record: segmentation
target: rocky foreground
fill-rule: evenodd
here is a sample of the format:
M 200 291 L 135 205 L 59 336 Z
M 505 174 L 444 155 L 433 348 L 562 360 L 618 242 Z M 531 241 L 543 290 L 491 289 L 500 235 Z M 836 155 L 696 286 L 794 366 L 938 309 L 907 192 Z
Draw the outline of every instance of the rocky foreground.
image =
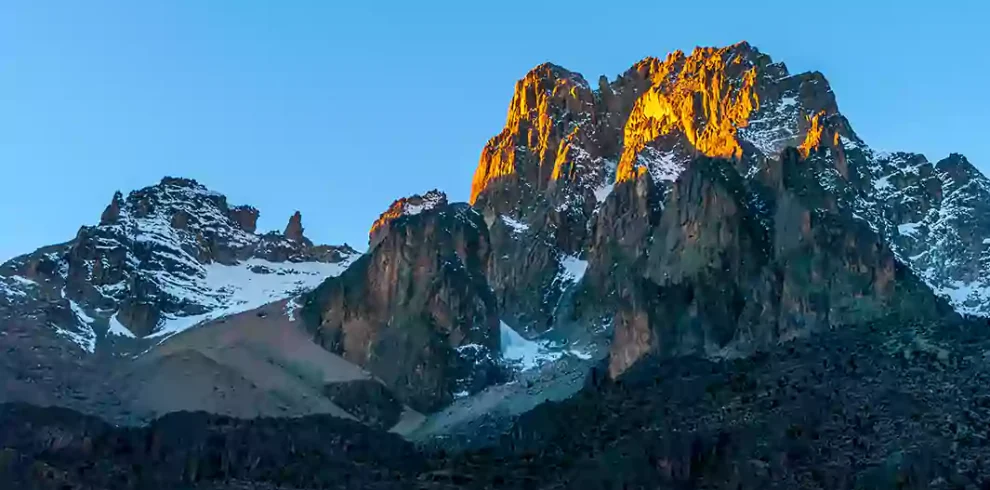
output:
M 871 324 L 834 329 L 743 360 L 716 362 L 695 358 L 640 362 L 617 380 L 595 375 L 577 396 L 562 402 L 545 404 L 517 419 L 513 429 L 490 447 L 452 455 L 421 450 L 397 436 L 330 416 L 242 420 L 198 413 L 175 413 L 140 428 L 118 428 L 68 410 L 9 404 L 0 408 L 4 430 L 0 432 L 0 475 L 9 488 L 70 489 L 469 488 L 920 488 L 987 488 L 990 484 L 990 364 L 990 334 L 983 319 L 924 323 L 891 319 Z

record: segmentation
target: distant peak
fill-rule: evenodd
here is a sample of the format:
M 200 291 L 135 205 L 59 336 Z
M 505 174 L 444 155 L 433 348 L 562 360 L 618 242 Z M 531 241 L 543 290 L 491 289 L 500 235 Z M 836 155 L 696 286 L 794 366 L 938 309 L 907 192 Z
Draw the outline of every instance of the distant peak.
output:
M 284 236 L 289 239 L 299 242 L 304 241 L 304 230 L 302 223 L 301 213 L 297 210 L 290 218 L 288 223 L 284 231 Z
M 194 179 L 166 176 L 160 181 L 160 185 L 164 186 L 185 187 L 195 188 L 200 187 L 204 187 L 198 182 Z
M 559 65 L 549 62 L 544 62 L 532 68 L 524 78 L 533 76 L 545 78 L 568 78 L 576 77 L 583 80 L 580 74 L 575 73 Z

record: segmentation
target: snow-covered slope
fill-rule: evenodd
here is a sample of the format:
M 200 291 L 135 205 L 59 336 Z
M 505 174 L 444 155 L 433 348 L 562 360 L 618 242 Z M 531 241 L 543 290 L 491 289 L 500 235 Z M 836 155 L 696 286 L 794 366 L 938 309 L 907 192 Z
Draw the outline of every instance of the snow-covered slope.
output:
M 317 246 L 301 235 L 301 223 L 298 214 L 291 219 L 285 233 L 255 233 L 258 210 L 244 206 L 228 206 L 225 197 L 189 179 L 164 178 L 159 184 L 130 193 L 125 199 L 119 192 L 103 214 L 99 225 L 82 227 L 74 240 L 13 259 L 0 268 L 0 315 L 17 315 L 41 301 L 65 301 L 73 315 L 38 319 L 90 353 L 105 339 L 118 342 L 133 338 L 151 338 L 161 340 L 204 321 L 248 310 L 312 289 L 328 277 L 342 273 L 359 254 L 349 247 Z

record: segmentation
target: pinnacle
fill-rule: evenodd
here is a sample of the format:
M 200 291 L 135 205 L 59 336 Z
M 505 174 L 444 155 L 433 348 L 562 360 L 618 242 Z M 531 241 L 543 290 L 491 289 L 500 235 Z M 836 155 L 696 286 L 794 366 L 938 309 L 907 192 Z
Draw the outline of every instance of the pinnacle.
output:
M 301 222 L 301 213 L 297 210 L 290 218 L 284 232 L 285 237 L 291 240 L 302 242 L 304 239 L 304 229 Z

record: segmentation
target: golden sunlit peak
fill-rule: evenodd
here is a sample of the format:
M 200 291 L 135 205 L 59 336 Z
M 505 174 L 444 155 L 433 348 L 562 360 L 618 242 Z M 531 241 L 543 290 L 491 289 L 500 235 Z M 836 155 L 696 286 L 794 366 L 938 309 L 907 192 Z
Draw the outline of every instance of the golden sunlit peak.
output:
M 638 173 L 634 170 L 639 153 L 649 144 L 662 136 L 682 134 L 696 150 L 708 156 L 727 158 L 739 158 L 743 151 L 736 138 L 737 129 L 747 126 L 750 115 L 759 107 L 759 98 L 756 92 L 757 71 L 751 63 L 743 64 L 734 62 L 739 59 L 738 45 L 722 48 L 697 47 L 687 59 L 673 55 L 651 72 L 653 85 L 636 102 L 624 128 L 624 148 L 617 172 L 617 181 L 632 179 Z
M 505 126 L 501 133 L 490 140 L 484 149 L 472 182 L 472 187 L 469 203 L 474 204 L 481 192 L 494 180 L 517 172 L 517 147 L 524 147 L 528 150 L 527 154 L 537 157 L 531 164 L 552 169 L 559 151 L 560 140 L 573 129 L 562 125 L 566 114 L 591 114 L 594 110 L 594 95 L 585 79 L 579 74 L 550 63 L 544 63 L 532 69 L 516 83 Z M 539 175 L 548 175 L 552 172 L 548 171 Z

